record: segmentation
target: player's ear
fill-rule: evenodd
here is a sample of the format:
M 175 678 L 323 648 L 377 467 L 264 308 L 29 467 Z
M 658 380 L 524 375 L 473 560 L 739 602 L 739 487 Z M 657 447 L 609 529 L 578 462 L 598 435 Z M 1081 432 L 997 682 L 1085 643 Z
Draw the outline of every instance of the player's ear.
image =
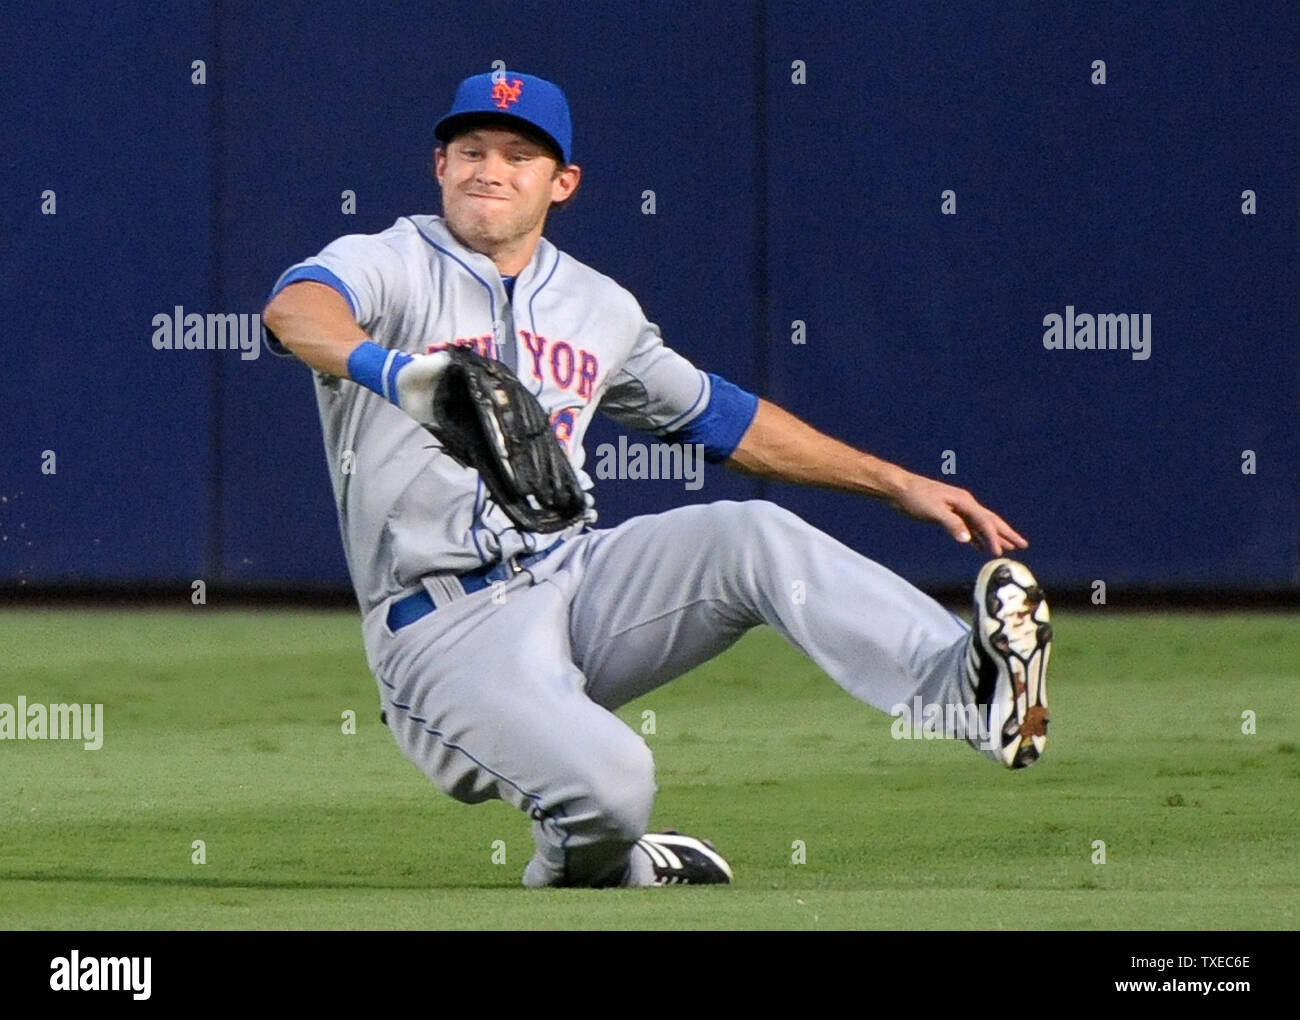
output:
M 430 171 L 435 181 L 441 184 L 442 178 L 445 172 L 446 156 L 446 151 L 440 146 L 436 146 L 433 152 L 433 159 L 430 167 Z
M 581 169 L 579 165 L 571 163 L 565 166 L 558 166 L 552 180 L 552 194 L 551 199 L 553 203 L 562 204 L 568 201 L 576 192 L 579 186 L 581 178 Z

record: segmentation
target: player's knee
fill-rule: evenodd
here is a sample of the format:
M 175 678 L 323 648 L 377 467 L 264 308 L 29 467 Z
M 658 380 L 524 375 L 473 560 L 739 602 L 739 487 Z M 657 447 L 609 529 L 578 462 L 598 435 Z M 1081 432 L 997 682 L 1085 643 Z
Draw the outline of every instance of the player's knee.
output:
M 787 527 L 793 524 L 802 524 L 801 519 L 784 507 L 770 501 L 758 499 L 745 501 L 742 505 L 745 509 L 748 518 L 754 525 L 765 528 L 778 527 Z
M 589 807 L 593 815 L 594 827 L 600 830 L 601 836 L 609 840 L 630 841 L 639 838 L 646 832 L 656 790 L 653 757 L 644 741 L 637 739 L 626 744 L 614 761 L 606 761 L 589 779 Z
M 775 534 L 793 527 L 806 526 L 796 515 L 772 502 L 758 499 L 742 501 L 722 501 L 710 505 L 716 516 L 719 534 L 746 544 L 752 542 L 756 537 Z

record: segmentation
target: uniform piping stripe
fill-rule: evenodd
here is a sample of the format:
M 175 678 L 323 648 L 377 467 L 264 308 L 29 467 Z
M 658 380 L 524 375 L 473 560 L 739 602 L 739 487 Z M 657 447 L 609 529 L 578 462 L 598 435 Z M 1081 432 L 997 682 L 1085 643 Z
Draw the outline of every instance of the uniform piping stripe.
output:
M 486 565 L 489 561 L 489 557 L 484 551 L 479 539 L 479 531 L 488 529 L 482 519 L 482 514 L 486 507 L 486 501 L 483 497 L 484 489 L 484 484 L 480 475 L 476 487 L 471 537 L 482 565 Z
M 469 275 L 483 286 L 488 295 L 491 320 L 495 323 L 497 319 L 495 311 L 495 293 L 491 285 L 479 275 L 465 262 L 454 253 L 425 234 L 418 225 L 409 217 L 402 217 L 408 220 L 417 233 L 425 242 L 461 267 Z M 479 541 L 478 532 L 482 530 L 488 530 L 482 516 L 487 501 L 480 502 L 482 484 L 481 479 L 475 499 L 474 518 L 471 527 L 471 535 L 482 563 L 486 563 L 488 559 Z M 491 352 L 494 357 L 497 353 L 494 329 Z
M 492 321 L 496 322 L 495 307 L 495 293 L 490 284 L 479 275 L 465 262 L 454 253 L 427 236 L 410 217 L 403 217 L 411 222 L 418 235 L 432 247 L 443 254 L 463 268 L 469 275 L 483 286 L 488 295 L 490 304 L 490 314 Z
M 536 324 L 533 303 L 540 291 L 546 287 L 557 270 L 560 258 L 560 252 L 556 248 L 556 257 L 550 271 L 542 282 L 529 297 L 528 308 L 529 320 L 534 336 L 538 335 L 539 331 Z M 538 387 L 535 395 L 539 395 L 544 385 L 544 380 L 538 382 Z
M 701 382 L 699 394 L 689 409 L 667 423 L 657 428 L 662 431 L 672 431 L 678 424 L 692 415 L 705 399 L 705 394 L 708 389 L 708 378 L 706 373 L 700 371 Z
M 420 724 L 424 732 L 434 736 L 446 747 L 464 755 L 480 768 L 517 791 L 523 797 L 534 804 L 536 812 L 542 817 L 549 820 L 564 834 L 561 843 L 561 850 L 565 859 L 565 875 L 561 878 L 567 877 L 567 845 L 572 834 L 563 823 L 565 816 L 547 811 L 542 805 L 540 795 L 526 791 L 517 783 L 488 766 L 464 748 L 447 740 L 443 733 L 428 725 L 426 720 L 416 717 L 411 710 L 411 706 L 399 703 L 394 699 L 390 699 L 390 705 L 403 712 L 412 721 Z M 395 692 L 396 686 L 381 677 L 380 682 L 391 691 Z

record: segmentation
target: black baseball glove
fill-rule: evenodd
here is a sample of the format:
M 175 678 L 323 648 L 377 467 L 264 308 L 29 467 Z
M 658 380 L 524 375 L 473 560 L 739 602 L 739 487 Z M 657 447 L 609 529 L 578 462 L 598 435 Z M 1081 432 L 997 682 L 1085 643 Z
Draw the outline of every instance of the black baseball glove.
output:
M 520 529 L 542 533 L 560 531 L 581 518 L 586 508 L 585 497 L 573 467 L 557 439 L 540 404 L 506 365 L 455 345 L 447 350 L 452 360 L 438 378 L 433 393 L 435 424 L 425 426 L 458 463 L 478 471 L 495 502 Z

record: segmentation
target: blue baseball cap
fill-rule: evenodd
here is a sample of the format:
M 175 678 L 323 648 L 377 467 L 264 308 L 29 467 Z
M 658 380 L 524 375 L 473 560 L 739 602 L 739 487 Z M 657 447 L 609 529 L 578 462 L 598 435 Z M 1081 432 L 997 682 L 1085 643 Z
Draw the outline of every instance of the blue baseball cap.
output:
M 523 126 L 541 134 L 555 148 L 566 165 L 571 161 L 572 128 L 570 111 L 564 92 L 552 82 L 527 74 L 498 70 L 465 78 L 458 86 L 451 109 L 434 127 L 435 138 L 445 144 L 464 129 L 483 123 L 499 122 L 504 126 Z

